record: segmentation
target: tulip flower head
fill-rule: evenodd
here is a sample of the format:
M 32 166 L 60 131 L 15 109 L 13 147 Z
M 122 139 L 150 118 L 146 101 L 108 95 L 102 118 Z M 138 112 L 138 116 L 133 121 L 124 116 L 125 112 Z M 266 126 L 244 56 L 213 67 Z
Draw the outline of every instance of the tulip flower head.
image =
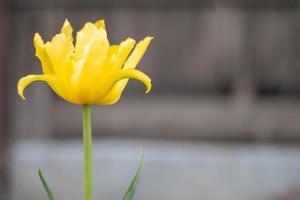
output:
M 60 33 L 55 35 L 52 40 L 45 43 L 37 32 L 34 37 L 34 44 L 37 56 L 41 63 L 43 74 L 33 75 L 28 75 L 20 79 L 18 83 L 18 92 L 21 97 L 25 99 L 23 92 L 25 88 L 33 82 L 38 81 L 43 81 L 47 83 L 57 95 L 70 102 L 75 104 L 84 105 L 91 104 L 108 105 L 116 103 L 120 98 L 129 78 L 137 79 L 146 85 L 146 94 L 151 90 L 151 79 L 145 74 L 139 70 L 135 69 L 141 59 L 153 37 L 146 37 L 136 45 L 134 39 L 128 38 L 117 45 L 110 45 L 107 36 L 104 20 L 100 20 L 95 23 L 87 22 L 79 32 L 77 32 L 75 45 L 73 44 L 72 27 L 67 19 L 63 25 Z

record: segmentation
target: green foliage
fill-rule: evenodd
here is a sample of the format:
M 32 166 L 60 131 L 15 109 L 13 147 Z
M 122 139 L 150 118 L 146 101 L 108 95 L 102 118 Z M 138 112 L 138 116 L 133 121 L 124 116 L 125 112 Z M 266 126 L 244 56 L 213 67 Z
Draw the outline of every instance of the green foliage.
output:
M 123 198 L 123 200 L 133 200 L 134 195 L 136 191 L 142 172 L 143 164 L 144 160 L 144 156 L 143 152 L 142 152 L 138 162 L 137 168 L 134 176 Z M 55 200 L 55 197 L 53 192 L 46 180 L 41 170 L 38 170 L 38 174 L 44 188 L 48 196 L 48 199 L 51 200 Z
M 38 173 L 39 177 L 41 181 L 48 196 L 48 199 L 51 200 L 55 200 L 54 194 L 53 193 L 46 180 L 43 175 L 41 170 L 39 168 Z
M 123 198 L 123 200 L 133 200 L 133 197 L 135 193 L 136 189 L 140 179 L 142 172 L 144 157 L 144 155 L 143 151 L 142 151 L 137 167 L 135 174 L 125 194 Z

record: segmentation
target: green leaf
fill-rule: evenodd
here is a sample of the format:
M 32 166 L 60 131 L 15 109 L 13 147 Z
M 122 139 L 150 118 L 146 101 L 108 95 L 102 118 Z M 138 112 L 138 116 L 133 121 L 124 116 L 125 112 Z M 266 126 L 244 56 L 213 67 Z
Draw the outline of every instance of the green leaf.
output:
M 138 184 L 142 173 L 143 164 L 144 158 L 144 154 L 142 150 L 140 157 L 136 171 L 136 172 L 126 192 L 123 198 L 123 200 L 132 200 L 136 190 Z
M 53 193 L 46 180 L 43 175 L 41 170 L 39 168 L 38 173 L 39 177 L 41 181 L 48 196 L 48 199 L 51 200 L 55 200 L 54 194 Z

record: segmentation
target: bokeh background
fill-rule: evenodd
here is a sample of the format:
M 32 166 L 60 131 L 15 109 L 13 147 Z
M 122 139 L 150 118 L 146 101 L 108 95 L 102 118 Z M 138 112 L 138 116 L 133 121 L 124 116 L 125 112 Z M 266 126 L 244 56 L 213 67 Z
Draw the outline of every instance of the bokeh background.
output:
M 110 43 L 118 43 L 128 36 L 139 40 L 148 35 L 155 37 L 139 67 L 153 78 L 153 89 L 150 95 L 145 95 L 143 85 L 135 81 L 130 82 L 120 102 L 116 105 L 107 107 L 95 106 L 93 110 L 94 146 L 95 199 L 121 199 L 133 174 L 141 145 L 145 148 L 145 165 L 143 174 L 135 199 L 179 200 L 300 200 L 300 6 L 300 1 L 294 0 L 123 0 L 53 0 L 49 1 L 31 0 L 1 0 L 0 9 L 0 200 L 38 200 L 47 199 L 37 175 L 37 168 L 43 170 L 59 199 L 82 200 L 82 171 L 81 108 L 60 100 L 44 83 L 35 83 L 26 90 L 27 101 L 23 101 L 16 95 L 16 82 L 22 76 L 41 72 L 40 64 L 35 55 L 32 38 L 35 32 L 40 32 L 46 41 L 59 31 L 64 19 L 68 17 L 76 31 L 87 21 L 106 20 Z

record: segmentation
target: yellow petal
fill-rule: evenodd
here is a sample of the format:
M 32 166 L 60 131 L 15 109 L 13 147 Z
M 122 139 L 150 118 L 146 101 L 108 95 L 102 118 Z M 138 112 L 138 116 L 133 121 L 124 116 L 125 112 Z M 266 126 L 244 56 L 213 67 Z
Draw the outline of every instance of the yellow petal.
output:
M 112 70 L 118 69 L 122 69 L 121 68 L 128 57 L 128 56 L 136 43 L 134 39 L 128 38 L 119 45 L 118 51 L 116 55 L 116 59 L 112 67 L 111 65 Z
M 127 70 L 122 70 L 112 79 L 116 82 L 120 80 L 125 79 L 132 78 L 140 81 L 145 84 L 146 88 L 146 93 L 149 93 L 151 90 L 151 79 L 144 73 L 138 70 L 134 69 L 129 69 Z
M 28 75 L 24 77 L 23 77 L 18 81 L 18 85 L 17 87 L 19 96 L 21 96 L 21 98 L 25 100 L 26 99 L 23 93 L 25 88 L 35 81 L 42 81 L 47 83 L 57 95 L 70 102 L 76 104 L 80 104 L 80 102 L 76 99 L 72 93 L 71 94 L 70 88 L 66 88 L 60 80 L 54 75 L 48 75 Z
M 38 81 L 43 81 L 49 84 L 49 85 L 54 87 L 55 77 L 54 75 L 28 75 L 22 78 L 18 81 L 18 87 L 17 85 L 18 90 L 18 94 L 22 97 L 21 98 L 25 100 L 26 99 L 23 93 L 24 89 L 33 82 Z
M 45 51 L 44 42 L 40 35 L 37 33 L 35 33 L 34 40 L 34 44 L 36 51 L 36 55 L 39 59 L 41 63 L 43 72 L 45 74 L 49 74 L 47 73 L 53 74 L 54 72 L 53 66 L 52 65 L 46 52 Z
M 90 47 L 99 33 L 103 34 L 104 36 L 104 40 L 105 40 L 107 44 L 109 44 L 106 31 L 103 29 L 97 29 L 96 25 L 89 22 L 84 25 L 84 26 L 78 33 L 77 31 L 75 50 L 75 54 L 74 56 L 76 60 L 80 60 L 83 56 L 84 58 L 85 51 L 89 49 L 89 45 Z M 99 50 L 101 50 L 100 48 L 99 46 Z
M 72 67 L 71 59 L 70 58 L 72 57 L 74 48 L 72 42 L 66 38 L 67 37 L 63 34 L 58 34 L 53 37 L 53 38 L 51 42 L 47 42 L 45 45 L 45 49 L 53 67 L 54 67 L 55 73 L 60 79 L 65 81 L 69 81 L 73 70 Z
M 125 63 L 123 68 L 126 69 L 134 69 L 137 65 L 147 49 L 150 43 L 153 38 L 154 37 L 146 37 L 146 38 L 142 40 L 142 41 L 138 43 L 132 53 L 129 57 Z
M 65 21 L 61 29 L 61 33 L 65 35 L 67 38 L 71 40 L 72 43 L 73 41 L 73 37 L 72 35 L 73 29 L 70 23 L 66 18 Z
M 83 29 L 77 35 L 76 51 L 80 51 L 80 53 L 75 57 L 79 56 L 81 58 L 77 61 L 77 57 L 74 64 L 74 72 L 72 76 L 72 84 L 75 89 L 79 99 L 83 102 L 87 102 L 91 99 L 94 92 L 96 83 L 101 79 L 98 72 L 103 66 L 105 60 L 109 51 L 109 43 L 107 37 L 106 31 L 103 29 L 97 29 L 94 24 L 87 23 Z
M 120 47 L 120 45 L 111 45 L 109 48 L 107 55 L 105 59 L 106 59 L 105 61 L 106 63 L 104 64 L 109 64 L 109 66 L 111 66 L 113 62 L 112 62 L 111 58 L 114 56 L 116 57 L 118 51 Z
M 124 65 L 123 69 L 127 69 L 124 71 L 127 71 L 129 69 L 134 69 L 142 57 L 151 41 L 154 38 L 150 37 L 146 37 L 145 39 L 138 43 L 131 55 L 129 57 Z M 102 100 L 104 101 L 101 103 L 106 104 L 112 104 L 118 101 L 123 91 L 126 86 L 129 79 L 124 79 L 122 80 L 117 82 L 112 88 L 106 96 Z M 150 90 L 149 87 L 148 86 L 147 92 L 150 92 L 151 86 L 150 84 Z
M 134 46 L 135 44 L 135 40 L 128 38 L 119 45 L 111 45 L 108 52 L 102 67 L 98 70 L 99 75 L 97 76 L 102 76 L 106 74 L 104 73 L 108 73 L 111 72 L 115 70 L 120 70 Z
M 105 29 L 105 21 L 103 20 L 99 20 L 94 23 L 98 29 L 103 28 L 101 29 Z
M 104 98 L 100 96 L 99 97 L 96 103 L 106 105 L 115 103 L 120 97 L 127 83 L 129 78 L 132 78 L 140 81 L 145 84 L 146 88 L 146 93 L 149 93 L 151 89 L 151 80 L 147 75 L 142 72 L 138 70 L 132 69 L 128 69 L 130 70 L 122 70 L 118 73 L 111 77 L 113 79 L 111 79 L 113 86 L 110 91 L 106 94 Z

